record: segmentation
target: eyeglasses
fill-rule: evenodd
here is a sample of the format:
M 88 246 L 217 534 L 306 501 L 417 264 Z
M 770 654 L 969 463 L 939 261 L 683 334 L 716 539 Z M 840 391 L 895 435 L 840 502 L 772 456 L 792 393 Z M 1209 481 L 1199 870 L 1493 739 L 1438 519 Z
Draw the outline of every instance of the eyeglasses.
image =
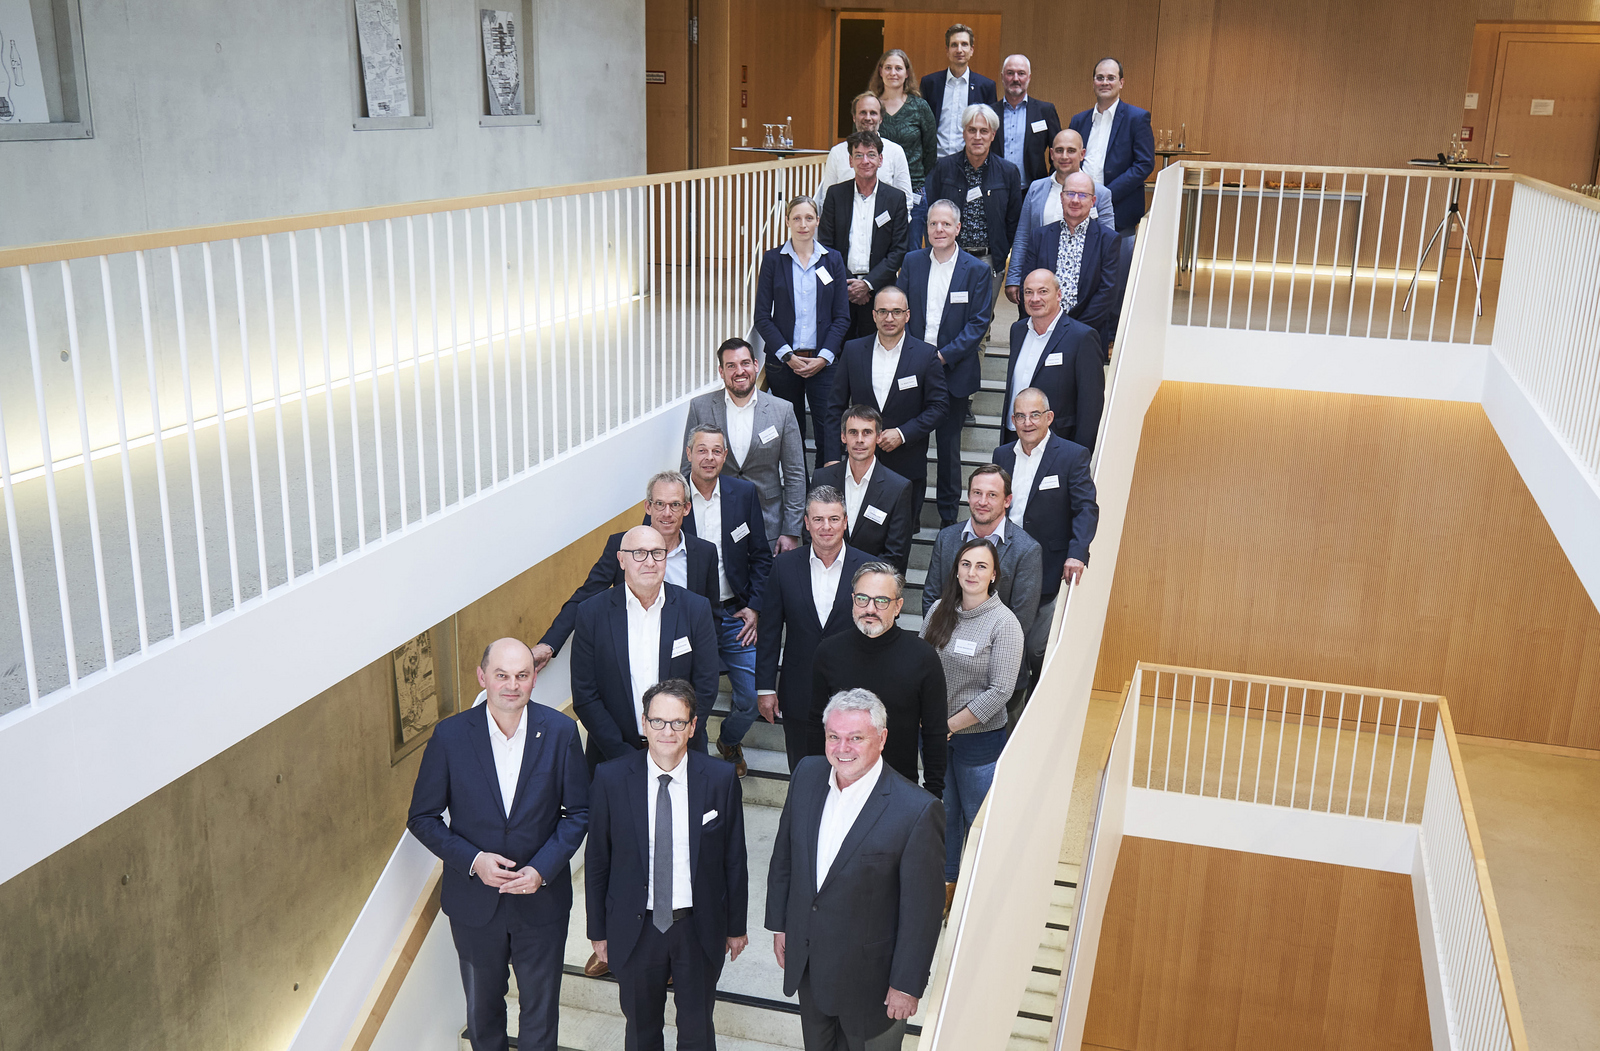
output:
M 647 504 L 648 508 L 653 512 L 672 511 L 684 511 L 689 505 L 682 501 L 676 501 L 668 502 L 657 500 L 650 500 Z
M 1121 78 L 1111 75 L 1104 75 L 1096 74 L 1094 77 L 1094 83 L 1114 83 Z
M 635 562 L 641 563 L 650 560 L 657 562 L 663 562 L 668 555 L 668 551 L 662 547 L 653 549 L 620 549 L 622 553 L 630 555 Z
M 1022 412 L 1018 411 L 1013 413 L 1011 417 L 1013 421 L 1018 423 L 1025 422 L 1031 422 L 1036 423 L 1042 421 L 1046 413 L 1042 411 Z
M 892 318 L 903 317 L 909 314 L 909 309 L 883 308 L 875 308 L 873 312 L 874 316 L 884 318 Z
M 691 720 L 668 720 L 657 718 L 646 718 L 645 723 L 654 730 L 661 730 L 669 726 L 675 731 L 684 731 L 690 724 Z
M 1063 196 L 1069 200 L 1089 200 L 1093 198 L 1094 194 L 1078 191 L 1063 191 Z
M 856 607 L 864 608 L 870 603 L 880 610 L 886 610 L 895 599 L 887 596 L 874 596 L 856 592 L 852 597 Z

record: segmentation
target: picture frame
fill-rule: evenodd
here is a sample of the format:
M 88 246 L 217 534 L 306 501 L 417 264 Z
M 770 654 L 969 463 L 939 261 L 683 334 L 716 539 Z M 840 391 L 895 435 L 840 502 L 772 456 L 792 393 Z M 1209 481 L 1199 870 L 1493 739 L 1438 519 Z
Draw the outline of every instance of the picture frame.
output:
M 388 655 L 386 666 L 389 689 L 389 711 L 391 766 L 397 764 L 427 743 L 437 723 L 460 710 L 460 698 L 457 680 L 457 649 L 456 622 L 453 616 L 403 644 Z

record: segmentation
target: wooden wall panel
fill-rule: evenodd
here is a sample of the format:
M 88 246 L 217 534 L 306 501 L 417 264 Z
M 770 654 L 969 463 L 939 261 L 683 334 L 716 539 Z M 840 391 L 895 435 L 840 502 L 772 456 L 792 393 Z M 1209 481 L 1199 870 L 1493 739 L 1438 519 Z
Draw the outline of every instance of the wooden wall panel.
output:
M 834 13 L 808 0 L 730 0 L 731 37 L 729 89 L 730 101 L 729 145 L 737 145 L 743 135 L 753 147 L 762 144 L 763 124 L 779 122 L 793 115 L 793 137 L 798 147 L 827 148 L 833 144 L 831 103 L 834 77 Z M 766 155 L 734 154 L 730 160 L 763 161 L 773 159 Z M 748 106 L 741 106 L 741 92 L 748 92 Z M 748 83 L 740 83 L 741 70 L 748 70 Z M 740 129 L 740 117 L 747 119 L 749 127 Z M 702 164 L 717 163 L 706 157 Z
M 973 70 L 998 82 L 1002 57 L 1002 17 L 997 14 L 936 12 L 887 12 L 850 13 L 856 17 L 883 19 L 885 49 L 899 47 L 910 55 L 917 78 L 947 67 L 943 32 L 952 24 L 959 22 L 971 26 L 975 36 L 975 53 L 971 63 Z
M 1574 747 L 1600 748 L 1600 618 L 1479 405 L 1209 385 L 1165 383 L 1147 413 L 1096 679 L 1096 688 L 1116 690 L 1139 659 L 1447 695 L 1462 733 Z
M 1252 1051 L 1262 1048 L 1360 1048 L 1375 1051 L 1432 1047 L 1411 884 L 1408 876 L 1130 837 L 1123 840 L 1107 905 L 1084 1034 L 1085 1046 L 1143 1051 Z

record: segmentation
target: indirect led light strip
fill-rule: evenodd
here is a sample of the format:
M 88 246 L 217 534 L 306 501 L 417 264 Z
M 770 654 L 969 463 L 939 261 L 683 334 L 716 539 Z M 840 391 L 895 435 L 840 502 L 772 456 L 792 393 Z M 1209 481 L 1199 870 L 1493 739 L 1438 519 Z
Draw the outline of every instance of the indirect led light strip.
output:
M 490 333 L 473 341 L 463 341 L 451 347 L 440 347 L 430 352 L 420 352 L 420 361 L 402 359 L 397 367 L 403 369 L 437 360 L 448 354 L 466 352 L 495 342 L 507 340 L 529 332 L 603 313 L 644 300 L 644 293 L 637 294 L 608 302 L 600 306 L 511 329 Z M 281 404 L 301 397 L 300 390 L 285 390 L 279 399 L 265 398 L 247 406 L 225 411 L 220 418 L 229 421 L 274 408 L 275 401 Z M 303 395 L 308 398 L 329 393 L 349 385 L 353 378 L 348 376 L 306 388 Z M 11 474 L 12 485 L 45 477 L 45 469 L 43 465 Z M 397 366 L 391 363 L 363 371 L 358 375 L 361 380 L 375 379 L 394 374 Z M 52 461 L 51 468 L 57 472 L 84 465 L 82 453 Z M 89 458 L 91 462 L 119 455 L 121 447 L 114 443 L 91 451 Z M 163 429 L 160 440 L 166 441 L 185 436 L 190 425 L 186 422 Z M 130 436 L 126 443 L 129 450 L 153 445 L 156 436 L 147 434 L 136 438 Z M 213 415 L 194 420 L 195 430 L 216 426 L 220 417 Z
M 1194 264 L 1195 269 L 1264 275 L 1272 274 L 1320 277 L 1352 277 L 1350 268 L 1326 266 L 1257 263 L 1197 260 Z M 1392 268 L 1375 269 L 1370 267 L 1355 269 L 1354 276 L 1369 280 L 1401 280 L 1410 281 L 1411 276 L 1403 267 L 1397 272 Z M 1419 283 L 1436 284 L 1441 280 L 1436 272 L 1422 271 L 1418 277 Z

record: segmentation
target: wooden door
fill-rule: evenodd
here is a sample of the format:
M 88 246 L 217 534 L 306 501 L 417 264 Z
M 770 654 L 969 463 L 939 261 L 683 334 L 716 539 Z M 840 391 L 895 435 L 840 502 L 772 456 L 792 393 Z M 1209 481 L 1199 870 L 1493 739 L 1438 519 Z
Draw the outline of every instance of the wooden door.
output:
M 646 0 L 646 39 L 647 169 L 650 174 L 686 170 L 693 166 L 691 124 L 690 0 Z
M 1595 182 L 1597 136 L 1600 132 L 1600 42 L 1591 37 L 1560 37 L 1507 34 L 1502 37 L 1490 141 L 1486 144 L 1495 160 L 1510 165 L 1512 170 L 1562 186 Z

